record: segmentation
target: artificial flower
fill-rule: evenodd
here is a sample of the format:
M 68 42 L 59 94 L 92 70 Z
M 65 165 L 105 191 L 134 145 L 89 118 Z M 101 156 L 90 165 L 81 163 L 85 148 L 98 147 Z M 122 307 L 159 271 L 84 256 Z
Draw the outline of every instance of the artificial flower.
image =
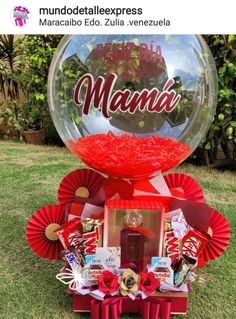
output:
M 160 282 L 155 276 L 153 272 L 150 272 L 146 273 L 142 273 L 138 274 L 140 275 L 139 289 L 143 291 L 145 294 L 149 296 L 150 295 L 158 288 L 160 287 Z
M 122 275 L 119 276 L 118 281 L 120 285 L 120 291 L 121 295 L 126 296 L 131 293 L 133 293 L 137 292 L 138 288 L 139 279 L 139 275 L 138 275 L 132 270 L 130 269 L 128 269 L 124 271 Z
M 118 290 L 119 286 L 118 281 L 118 277 L 110 271 L 109 270 L 105 270 L 98 279 L 99 290 L 101 291 L 105 294 L 109 294 L 114 292 Z

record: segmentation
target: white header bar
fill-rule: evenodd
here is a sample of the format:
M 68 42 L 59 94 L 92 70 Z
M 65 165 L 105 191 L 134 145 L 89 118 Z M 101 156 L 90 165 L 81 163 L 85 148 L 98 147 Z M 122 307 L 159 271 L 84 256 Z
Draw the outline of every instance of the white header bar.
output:
M 97 1 L 89 0 L 42 0 L 38 1 L 26 0 L 0 0 L 0 34 L 112 34 L 136 34 L 140 33 L 145 34 L 232 34 L 236 33 L 236 20 L 235 16 L 236 0 L 226 0 L 221 2 L 206 0 L 182 0 L 178 1 L 174 0 L 153 1 L 127 0 L 112 1 L 104 0 Z

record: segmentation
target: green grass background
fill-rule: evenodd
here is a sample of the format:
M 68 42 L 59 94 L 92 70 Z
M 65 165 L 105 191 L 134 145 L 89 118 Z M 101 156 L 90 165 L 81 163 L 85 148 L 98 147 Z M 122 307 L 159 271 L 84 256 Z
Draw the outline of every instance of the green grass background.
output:
M 0 146 L 0 262 L 0 318 L 25 319 L 35 318 L 39 319 L 74 318 L 89 318 L 86 314 L 72 313 L 72 297 L 65 294 L 65 286 L 56 280 L 55 276 L 61 267 L 61 262 L 52 262 L 38 258 L 29 248 L 25 239 L 25 228 L 28 220 L 35 211 L 42 206 L 57 202 L 57 188 L 62 178 L 71 171 L 85 166 L 64 148 L 33 146 L 17 143 L 1 141 Z M 235 247 L 236 219 L 236 177 L 234 172 L 221 172 L 191 165 L 181 165 L 177 171 L 189 174 L 195 178 L 203 188 L 205 192 L 206 202 L 220 211 L 229 219 L 231 226 L 231 242 L 227 251 L 217 260 L 208 264 L 204 270 L 197 270 L 197 274 L 205 279 L 205 284 L 197 280 L 193 285 L 193 291 L 190 295 L 188 315 L 184 316 L 173 316 L 173 318 L 200 319 L 236 319 L 236 251 Z M 125 315 L 121 318 L 137 318 L 137 316 Z

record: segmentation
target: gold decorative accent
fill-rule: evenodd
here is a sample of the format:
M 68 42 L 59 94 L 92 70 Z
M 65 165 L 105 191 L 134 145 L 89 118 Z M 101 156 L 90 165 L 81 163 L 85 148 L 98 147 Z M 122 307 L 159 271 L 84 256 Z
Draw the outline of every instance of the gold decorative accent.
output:
M 54 241 L 58 240 L 58 235 L 53 231 L 55 230 L 61 227 L 60 226 L 60 225 L 56 223 L 51 223 L 53 224 L 49 224 L 46 228 L 45 231 L 45 235 L 49 240 Z
M 214 236 L 213 235 L 213 231 L 211 227 L 209 227 L 207 232 L 210 237 Z
M 81 197 L 88 198 L 89 196 L 89 190 L 85 187 L 80 187 L 76 190 L 75 194 L 76 196 Z

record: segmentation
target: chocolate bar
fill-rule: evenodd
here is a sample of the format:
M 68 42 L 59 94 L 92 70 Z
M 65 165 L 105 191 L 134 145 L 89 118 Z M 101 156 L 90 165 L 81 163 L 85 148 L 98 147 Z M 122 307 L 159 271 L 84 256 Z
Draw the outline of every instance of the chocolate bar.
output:
M 90 265 L 88 273 L 88 279 L 94 281 L 92 280 L 97 280 L 105 269 L 104 268 L 102 265 L 95 264 L 91 264 L 93 265 Z
M 152 265 L 149 269 L 149 271 L 153 272 L 156 278 L 160 280 L 160 282 L 169 284 L 173 285 L 173 270 L 171 267 L 171 259 L 166 257 L 153 257 L 152 260 Z
M 191 257 L 195 257 L 195 258 L 199 256 L 206 245 L 208 241 L 208 237 L 204 235 L 198 231 L 193 229 L 191 229 L 184 237 L 182 241 L 182 251 L 183 255 L 186 255 Z
M 72 269 L 73 264 L 76 264 L 83 268 L 84 264 L 84 258 L 82 254 L 78 252 L 74 246 L 72 246 L 67 249 L 63 250 L 60 254 L 60 256 Z
M 70 221 L 55 231 L 57 234 L 64 248 L 67 249 L 73 245 L 80 254 L 83 250 L 83 240 L 82 235 L 81 222 L 79 218 L 77 218 Z
M 108 269 L 106 265 L 103 261 L 102 259 L 98 258 L 94 257 L 96 258 L 91 259 L 85 266 L 83 273 L 83 278 L 87 281 L 91 283 L 92 282 L 95 284 L 98 278 L 102 273 L 103 271 Z
M 187 276 L 189 272 L 190 271 L 195 267 L 197 263 L 197 260 L 198 259 L 183 255 L 178 262 L 175 267 L 176 269 L 174 273 L 174 283 L 176 286 L 180 286 L 183 283 Z
M 83 234 L 82 234 L 84 250 L 84 254 L 87 255 L 94 255 L 96 252 L 96 248 L 98 247 L 102 247 L 102 231 L 103 221 L 101 220 L 96 220 L 89 218 L 81 222 L 82 224 L 82 230 Z
M 172 258 L 171 259 L 173 263 L 176 259 L 179 259 L 181 252 L 180 245 L 180 241 L 179 239 L 175 237 L 171 224 L 171 220 L 172 219 L 169 218 L 165 219 L 164 230 L 164 248 L 163 255 L 166 257 Z

